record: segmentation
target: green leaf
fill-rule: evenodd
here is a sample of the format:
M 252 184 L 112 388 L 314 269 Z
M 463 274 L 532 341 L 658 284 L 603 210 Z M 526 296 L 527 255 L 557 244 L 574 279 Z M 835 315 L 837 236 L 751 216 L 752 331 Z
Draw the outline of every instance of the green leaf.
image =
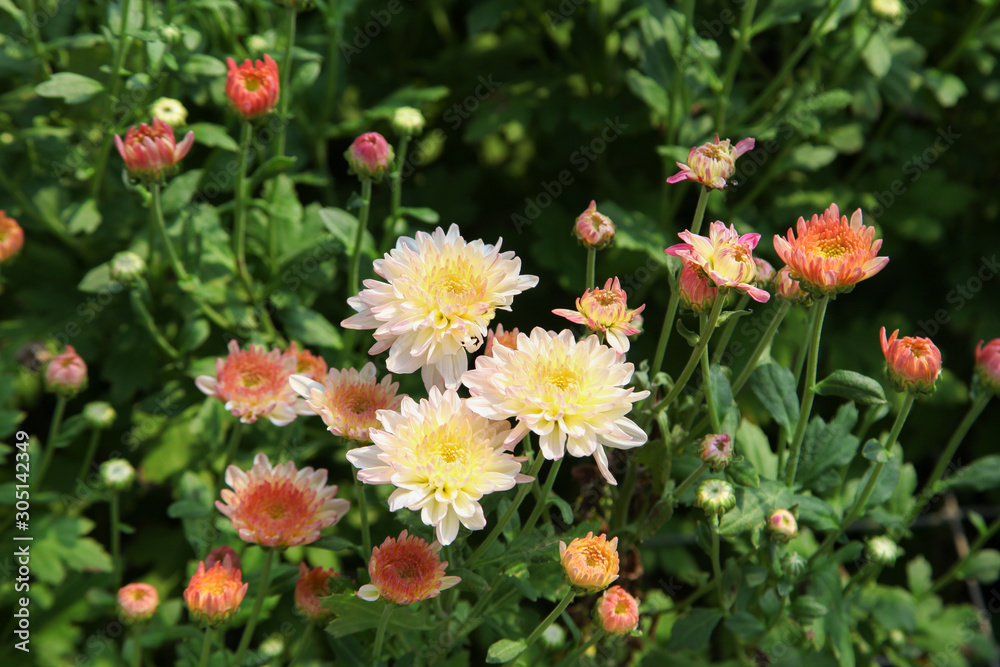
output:
M 978 491 L 985 491 L 1000 487 L 1000 455 L 994 454 L 983 457 L 964 467 L 940 481 L 933 491 L 939 493 L 947 489 L 966 489 Z
M 763 622 L 751 613 L 744 611 L 737 611 L 725 620 L 724 626 L 733 633 L 745 640 L 749 639 L 763 632 L 766 628 Z
M 289 170 L 295 163 L 298 158 L 287 156 L 272 156 L 256 169 L 250 179 L 250 187 L 254 188 L 264 181 L 284 172 Z
M 615 247 L 622 249 L 642 252 L 658 263 L 667 266 L 668 257 L 663 250 L 669 245 L 667 238 L 656 221 L 641 212 L 628 210 L 610 200 L 599 201 L 598 210 L 612 219 L 616 226 L 615 241 Z M 647 269 L 653 269 L 647 265 Z
M 99 227 L 102 221 L 102 217 L 97 207 L 94 199 L 88 198 L 75 207 L 70 215 L 67 225 L 68 230 L 72 234 L 91 234 Z
M 225 127 L 216 124 L 204 122 L 200 122 L 189 125 L 188 129 L 194 132 L 196 143 L 201 145 L 223 149 L 234 153 L 239 151 L 239 144 L 228 132 Z
M 320 74 L 321 66 L 319 62 L 311 61 L 306 63 L 299 65 L 295 71 L 291 85 L 291 92 L 295 93 L 309 87 L 314 83 Z
M 775 363 L 768 363 L 755 368 L 750 377 L 751 388 L 767 410 L 782 427 L 789 436 L 794 432 L 794 426 L 797 422 L 799 417 L 799 402 L 796 394 L 795 377 L 789 369 Z
M 725 469 L 725 475 L 727 479 L 737 486 L 744 486 L 756 489 L 760 484 L 760 477 L 752 464 L 745 460 L 734 461 Z
M 932 568 L 930 564 L 923 555 L 918 554 L 907 563 L 906 568 L 907 580 L 909 588 L 915 597 L 920 597 L 931 591 L 933 585 L 932 572 Z
M 872 437 L 865 444 L 863 450 L 863 455 L 865 459 L 879 463 L 886 463 L 889 459 L 889 454 L 880 441 Z
M 814 597 L 808 595 L 804 595 L 797 598 L 792 605 L 792 617 L 802 622 L 806 623 L 826 615 L 828 611 L 827 606 Z
M 177 346 L 181 352 L 187 352 L 194 351 L 204 343 L 210 334 L 211 328 L 207 320 L 201 317 L 185 321 L 177 340 Z
M 436 210 L 426 207 L 401 207 L 397 210 L 400 214 L 408 216 L 418 221 L 430 224 L 435 224 L 439 222 L 440 216 Z
M 324 599 L 323 606 L 333 611 L 337 616 L 326 628 L 327 632 L 337 638 L 376 628 L 380 621 L 386 604 L 391 604 L 380 600 L 372 602 L 362 600 L 352 593 L 334 595 Z M 411 610 L 407 608 L 397 607 L 393 611 L 389 620 L 387 636 L 401 632 L 416 630 L 426 630 L 435 626 L 433 615 L 417 610 Z
M 838 154 L 836 149 L 830 146 L 805 143 L 797 146 L 792 150 L 790 161 L 793 167 L 809 171 L 817 170 L 828 165 L 834 161 Z
M 278 316 L 285 325 L 290 338 L 300 341 L 305 344 L 338 349 L 342 348 L 342 341 L 338 330 L 323 316 L 317 312 L 307 308 L 302 307 L 279 311 Z
M 341 537 L 331 536 L 321 538 L 321 539 L 311 544 L 310 547 L 319 548 L 333 551 L 337 551 L 355 548 L 355 544 Z
M 35 92 L 42 97 L 51 98 L 61 98 L 68 104 L 78 104 L 86 101 L 104 90 L 103 84 L 91 78 L 70 72 L 60 72 L 53 75 L 49 80 L 39 84 L 35 88 Z
M 806 524 L 816 530 L 823 531 L 837 530 L 840 525 L 840 517 L 832 507 L 824 500 L 810 495 L 795 495 L 793 502 L 798 504 L 798 518 L 800 523 Z
M 526 650 L 527 646 L 524 640 L 516 640 L 502 639 L 495 642 L 489 647 L 486 660 L 487 664 L 501 664 L 513 660 Z
M 709 374 L 713 401 L 716 413 L 715 418 L 721 423 L 728 409 L 734 403 L 734 398 L 729 379 L 723 371 L 720 365 L 716 364 L 710 367 Z M 730 432 L 730 437 L 734 434 Z M 735 431 L 735 422 L 733 425 Z
M 854 404 L 847 403 L 840 406 L 833 420 L 827 424 L 822 418 L 816 417 L 811 420 L 805 435 L 797 479 L 805 488 L 811 488 L 816 491 L 815 484 L 826 471 L 846 465 L 854 459 L 860 443 L 857 437 L 851 433 L 857 422 L 858 412 Z
M 551 495 L 546 499 L 546 504 L 555 505 L 560 512 L 562 521 L 566 525 L 572 525 L 574 520 L 574 513 L 572 507 L 568 502 L 556 495 Z
M 191 55 L 187 62 L 183 65 L 183 71 L 188 74 L 196 76 L 204 76 L 213 78 L 224 77 L 227 73 L 227 68 L 225 63 L 217 58 L 204 54 L 196 53 Z
M 862 52 L 862 56 L 868 69 L 876 78 L 880 79 L 886 76 L 890 69 L 892 58 L 892 54 L 885 36 L 879 32 L 875 32 Z
M 777 456 L 771 449 L 767 437 L 759 426 L 747 419 L 743 419 L 737 431 L 735 439 L 735 446 L 738 454 L 742 454 L 760 476 L 772 480 L 776 478 L 777 472 Z
M 984 549 L 972 555 L 959 569 L 956 575 L 958 579 L 972 578 L 983 584 L 990 584 L 1000 578 L 1000 552 L 995 549 Z
M 935 69 L 929 69 L 924 72 L 925 81 L 941 106 L 948 108 L 956 105 L 960 99 L 966 95 L 968 90 L 962 79 L 953 74 L 941 72 Z
M 626 81 L 630 90 L 654 111 L 664 117 L 669 114 L 669 104 L 667 91 L 662 88 L 655 80 L 642 74 L 633 68 L 626 72 Z
M 194 500 L 178 500 L 171 504 L 167 509 L 167 513 L 168 517 L 176 519 L 194 519 L 205 518 L 214 514 L 214 509 Z
M 78 290 L 88 293 L 95 293 L 109 292 L 116 293 L 124 290 L 122 284 L 116 280 L 112 279 L 110 271 L 110 263 L 105 263 L 97 266 L 87 272 L 77 286 Z
M 872 378 L 853 371 L 845 370 L 837 370 L 816 385 L 815 392 L 820 395 L 831 396 L 837 396 L 848 399 L 860 404 L 880 404 L 886 402 L 884 391 L 881 384 Z
M 705 649 L 708 645 L 713 631 L 723 617 L 721 610 L 711 608 L 694 608 L 685 616 L 675 622 L 667 648 L 670 651 L 690 650 L 699 651 Z
M 908 634 L 913 632 L 917 625 L 915 613 L 916 602 L 910 592 L 898 587 L 879 586 L 868 590 L 862 604 L 870 604 L 872 616 L 885 630 L 898 630 Z
M 688 343 L 693 348 L 697 346 L 699 339 L 698 333 L 691 331 L 684 325 L 680 319 L 676 319 L 675 327 L 677 331 Z
M 791 491 L 782 484 L 766 480 L 761 480 L 759 488 L 736 487 L 736 506 L 725 514 L 722 519 L 719 530 L 720 534 L 734 536 L 750 530 L 763 528 L 765 520 L 765 512 L 778 507 L 787 507 L 792 496 Z
M 733 310 L 723 312 L 717 320 L 716 327 L 719 327 L 725 324 L 730 320 L 737 319 L 746 315 L 752 314 L 752 311 L 748 310 Z
M 875 485 L 866 507 L 876 507 L 883 504 L 892 496 L 900 477 L 902 465 L 902 450 L 898 442 L 890 454 L 890 459 L 885 465 Z M 877 464 L 873 463 L 858 484 L 857 494 L 860 494 L 866 485 Z
M 191 200 L 197 190 L 199 183 L 204 172 L 202 169 L 190 169 L 171 179 L 170 183 L 163 189 L 161 201 L 164 215 L 167 219 L 169 225 L 170 217 L 182 210 Z

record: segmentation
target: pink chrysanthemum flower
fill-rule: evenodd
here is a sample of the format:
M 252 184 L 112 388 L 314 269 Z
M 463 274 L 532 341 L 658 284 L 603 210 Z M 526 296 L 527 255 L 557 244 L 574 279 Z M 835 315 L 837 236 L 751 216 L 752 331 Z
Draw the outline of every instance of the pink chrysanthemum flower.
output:
M 620 354 L 625 354 L 630 348 L 628 337 L 641 331 L 631 324 L 636 316 L 644 310 L 645 304 L 634 310 L 627 309 L 627 296 L 620 286 L 619 279 L 617 277 L 608 279 L 603 289 L 594 288 L 585 290 L 584 295 L 576 300 L 576 310 L 554 309 L 552 312 L 573 322 L 586 325 L 590 330 L 604 333 L 608 344 Z
M 377 181 L 390 169 L 395 157 L 393 148 L 382 135 L 376 132 L 369 132 L 358 136 L 344 154 L 348 162 L 350 172 L 362 178 L 368 178 Z
M 602 628 L 610 634 L 621 635 L 627 634 L 633 631 L 638 627 L 639 619 L 638 602 L 633 596 L 616 584 L 607 589 L 597 603 L 597 615 Z
M 205 560 L 206 568 L 210 569 L 216 562 L 222 562 L 228 557 L 235 568 L 241 570 L 241 559 L 237 552 L 231 546 L 226 545 L 211 550 Z
M 561 459 L 566 451 L 575 457 L 593 456 L 604 478 L 611 484 L 617 484 L 609 469 L 605 446 L 626 449 L 643 445 L 647 439 L 646 433 L 627 417 L 634 403 L 647 397 L 650 392 L 623 388 L 631 379 L 635 367 L 630 363 L 620 361 L 618 353 L 592 336 L 578 342 L 568 330 L 557 333 L 536 328 L 529 335 L 519 334 L 516 349 L 500 346 L 494 347 L 492 357 L 478 356 L 475 370 L 469 371 L 462 377 L 472 396 L 467 402 L 472 411 L 493 420 L 517 419 L 517 425 L 507 438 L 507 443 L 517 443 L 529 430 L 539 435 L 540 449 L 548 460 Z
M 72 345 L 67 345 L 64 351 L 51 359 L 46 367 L 45 376 L 46 387 L 50 391 L 71 397 L 86 388 L 88 380 L 88 367 Z
M 587 209 L 577 217 L 573 232 L 577 239 L 589 248 L 603 249 L 613 243 L 615 235 L 616 228 L 611 219 L 597 211 L 596 201 L 592 201 Z
M 181 142 L 177 144 L 172 127 L 154 116 L 152 126 L 144 123 L 129 128 L 124 139 L 115 134 L 115 146 L 123 159 L 129 173 L 134 177 L 154 181 L 160 181 L 167 171 L 176 165 L 190 151 L 195 139 L 194 131 L 189 131 Z
M 307 405 L 321 417 L 331 433 L 357 442 L 370 442 L 369 429 L 379 425 L 377 412 L 381 410 L 397 410 L 403 397 L 397 396 L 398 384 L 393 382 L 391 374 L 386 375 L 380 382 L 376 382 L 376 369 L 374 363 L 370 362 L 359 372 L 354 368 L 342 370 L 330 369 L 322 384 L 302 375 L 294 375 L 289 379 L 292 388 L 306 400 Z
M 894 331 L 887 340 L 885 327 L 881 327 L 880 332 L 881 347 L 887 363 L 886 373 L 896 390 L 920 394 L 930 393 L 934 391 L 936 382 L 941 373 L 942 367 L 941 352 L 929 338 L 908 336 L 897 339 L 898 330 Z
M 812 294 L 829 295 L 851 291 L 857 283 L 878 273 L 889 261 L 889 257 L 879 257 L 878 252 L 882 244 L 881 239 L 874 240 L 875 228 L 863 226 L 861 209 L 857 209 L 852 215 L 849 223 L 846 216 L 840 216 L 837 204 L 833 204 L 820 216 L 815 213 L 808 222 L 802 216 L 798 219 L 795 231 L 789 229 L 786 237 L 774 235 L 774 249 L 790 268 L 792 276 L 799 281 L 803 290 Z
M 274 425 L 283 426 L 295 420 L 297 415 L 310 415 L 314 412 L 299 398 L 289 385 L 289 378 L 296 370 L 296 357 L 282 354 L 277 348 L 268 353 L 263 346 L 251 344 L 247 350 L 241 350 L 236 339 L 230 341 L 228 348 L 229 354 L 225 359 L 217 358 L 216 367 L 216 377 L 200 376 L 196 378 L 196 385 L 202 392 L 225 402 L 225 408 L 244 423 L 252 423 L 261 417 L 267 417 Z
M 427 525 L 435 527 L 438 541 L 445 545 L 452 543 L 457 536 L 460 524 L 472 530 L 481 530 L 487 523 L 479 501 L 487 494 L 511 489 L 517 483 L 531 482 L 533 478 L 520 474 L 522 458 L 512 456 L 509 424 L 501 421 L 491 421 L 474 413 L 453 389 L 442 391 L 432 386 L 428 398 L 417 402 L 407 396 L 403 398 L 399 412 L 383 410 L 378 413 L 382 426 L 368 431 L 374 445 L 350 450 L 346 457 L 359 470 L 358 479 L 366 484 L 391 484 L 397 487 L 389 499 L 389 510 L 396 511 L 404 507 L 421 512 L 421 519 Z
M 328 366 L 325 360 L 321 357 L 313 354 L 307 349 L 300 349 L 294 340 L 285 351 L 285 355 L 295 359 L 295 366 L 294 373 L 307 376 L 311 379 L 317 381 L 323 381 L 327 374 Z
M 395 248 L 374 264 L 375 272 L 387 281 L 365 280 L 366 288 L 347 302 L 359 313 L 343 321 L 342 326 L 355 329 L 375 329 L 376 344 L 368 351 L 373 355 L 388 349 L 387 369 L 394 373 L 410 373 L 420 368 L 425 385 L 454 388 L 459 385 L 462 373 L 468 368 L 467 352 L 479 349 L 487 333 L 487 329 L 497 310 L 509 310 L 514 296 L 537 284 L 538 276 L 520 275 L 520 260 L 511 252 L 499 253 L 500 240 L 495 247 L 478 240 L 468 243 L 460 236 L 458 225 L 452 225 L 446 234 L 439 226 L 432 234 L 418 232 L 415 239 L 401 236 Z
M 222 489 L 222 501 L 216 501 L 216 508 L 231 520 L 233 526 L 244 541 L 269 547 L 285 548 L 314 542 L 319 539 L 321 530 L 337 523 L 350 508 L 350 502 L 335 498 L 338 486 L 325 486 L 328 472 L 324 469 L 314 470 L 311 466 L 298 470 L 292 460 L 273 468 L 266 454 L 258 453 L 250 470 L 245 472 L 233 464 L 226 469 L 225 480 L 232 490 Z
M 709 464 L 713 471 L 717 471 L 721 470 L 728 466 L 732 459 L 734 454 L 734 448 L 731 437 L 727 434 L 723 433 L 721 434 L 710 434 L 705 436 L 700 443 L 698 453 L 699 458 L 704 462 Z
M 568 546 L 560 540 L 559 546 L 561 562 L 571 585 L 594 592 L 604 589 L 619 577 L 619 556 L 617 551 L 618 537 L 608 541 L 605 533 L 596 538 L 590 531 L 586 537 L 573 539 Z
M 745 292 L 755 300 L 762 303 L 767 302 L 770 296 L 766 291 L 756 287 L 757 269 L 752 253 L 760 238 L 759 234 L 753 233 L 740 236 L 732 224 L 728 230 L 723 222 L 717 221 L 710 224 L 710 235 L 706 237 L 694 234 L 686 229 L 677 235 L 686 242 L 669 247 L 665 250 L 666 254 L 676 256 L 691 262 L 707 276 L 718 287 L 732 287 Z
M 226 93 L 234 109 L 244 117 L 249 120 L 270 112 L 276 106 L 280 91 L 280 80 L 277 63 L 266 53 L 262 60 L 252 62 L 248 59 L 238 66 L 232 57 L 226 59 L 228 70 L 226 88 Z
M 502 324 L 498 324 L 495 329 L 488 330 L 487 340 L 484 349 L 484 356 L 492 356 L 493 347 L 497 344 L 511 348 L 516 350 L 517 338 L 520 332 L 518 328 L 516 327 L 509 331 L 504 330 Z
M 202 623 L 213 626 L 223 623 L 236 613 L 247 592 L 249 584 L 242 581 L 242 572 L 233 566 L 227 557 L 224 561 L 215 563 L 211 568 L 207 568 L 204 561 L 200 562 L 183 595 L 192 618 Z
M 675 183 L 685 180 L 693 180 L 709 188 L 724 189 L 735 170 L 735 162 L 738 157 L 755 147 L 755 138 L 745 138 L 732 147 L 729 138 L 721 142 L 717 133 L 715 140 L 689 150 L 688 164 L 676 163 L 682 171 L 667 179 L 667 183 Z
M 983 348 L 983 339 L 978 343 L 975 353 L 975 373 L 984 387 L 992 392 L 1000 394 L 1000 338 L 995 338 Z
M 700 313 L 706 313 L 711 310 L 720 291 L 710 279 L 692 262 L 684 260 L 682 264 L 682 268 L 678 278 L 678 285 L 680 300 L 687 309 Z
M 9 217 L 4 210 L 0 210 L 0 262 L 6 261 L 18 253 L 23 246 L 24 238 L 24 234 L 23 230 L 14 218 Z
M 339 576 L 332 568 L 325 569 L 321 567 L 310 569 L 303 561 L 300 565 L 300 574 L 295 586 L 294 598 L 296 609 L 307 618 L 313 621 L 322 621 L 332 615 L 332 611 L 323 607 L 320 598 L 326 597 L 331 594 L 330 579 Z
M 757 278 L 756 276 L 757 285 L 762 286 L 769 286 L 776 276 L 776 272 L 773 266 L 767 261 L 758 257 L 754 257 L 753 259 L 757 269 Z
M 775 283 L 775 294 L 780 299 L 790 301 L 794 304 L 803 304 L 808 303 L 811 299 L 810 295 L 801 289 L 800 282 L 791 277 L 791 270 L 787 265 L 777 272 Z
M 436 542 L 429 544 L 421 538 L 409 535 L 404 529 L 398 539 L 387 537 L 380 547 L 373 548 L 368 567 L 371 583 L 361 586 L 357 593 L 358 597 L 372 602 L 382 597 L 396 604 L 407 605 L 438 596 L 440 592 L 461 583 L 460 576 L 445 576 L 448 561 L 441 562 L 438 555 L 441 545 Z
M 126 623 L 146 622 L 154 616 L 159 604 L 159 598 L 157 590 L 151 585 L 144 583 L 132 583 L 124 586 L 117 592 L 117 604 L 120 615 Z

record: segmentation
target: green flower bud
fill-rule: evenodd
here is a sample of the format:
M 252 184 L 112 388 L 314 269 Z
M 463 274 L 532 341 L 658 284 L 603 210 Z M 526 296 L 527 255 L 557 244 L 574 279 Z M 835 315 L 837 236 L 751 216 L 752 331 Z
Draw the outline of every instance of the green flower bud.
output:
M 701 483 L 697 489 L 696 506 L 705 510 L 706 514 L 713 514 L 720 515 L 733 508 L 736 502 L 734 490 L 731 484 L 723 480 L 710 479 Z

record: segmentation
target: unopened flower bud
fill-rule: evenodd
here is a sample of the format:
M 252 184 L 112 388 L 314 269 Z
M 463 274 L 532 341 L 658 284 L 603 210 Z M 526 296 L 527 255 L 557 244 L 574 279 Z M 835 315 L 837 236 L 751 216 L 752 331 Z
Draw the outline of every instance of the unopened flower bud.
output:
M 206 568 L 211 569 L 216 562 L 224 562 L 226 557 L 228 556 L 232 565 L 237 569 L 242 569 L 241 564 L 241 560 L 237 552 L 231 546 L 225 545 L 211 550 L 205 560 Z
M 984 348 L 982 339 L 977 346 L 975 354 L 976 363 L 975 368 L 975 373 L 982 386 L 988 390 L 1000 395 L 1000 338 L 992 339 Z
M 903 3 L 899 0 L 871 0 L 871 7 L 872 14 L 880 18 L 890 21 L 894 21 L 902 15 L 904 10 Z
M 679 290 L 680 300 L 687 309 L 700 313 L 706 313 L 711 310 L 720 291 L 709 278 L 693 263 L 685 260 L 678 278 L 677 289 Z
M 381 134 L 374 132 L 368 132 L 356 138 L 345 154 L 351 173 L 363 179 L 367 178 L 377 181 L 390 169 L 395 156 L 392 148 Z
M 705 436 L 701 441 L 699 448 L 698 455 L 701 460 L 709 465 L 713 471 L 719 471 L 728 466 L 733 457 L 734 449 L 731 437 L 727 434 L 710 434 Z
M 426 122 L 424 116 L 419 110 L 412 107 L 401 107 L 395 110 L 392 120 L 392 127 L 399 135 L 407 137 L 417 136 L 421 134 L 425 126 Z
M 602 249 L 612 244 L 614 240 L 616 228 L 611 219 L 597 211 L 596 201 L 592 201 L 589 206 L 576 220 L 573 232 L 577 239 L 581 241 L 588 248 Z
M 311 569 L 304 563 L 300 563 L 300 573 L 295 588 L 294 599 L 296 609 L 304 616 L 313 621 L 323 621 L 333 614 L 331 609 L 324 608 L 320 598 L 326 597 L 331 594 L 330 579 L 338 577 L 333 568 L 326 568 L 318 567 Z
M 754 257 L 753 260 L 756 265 L 757 269 L 756 284 L 761 287 L 766 287 L 770 286 L 775 277 L 776 272 L 773 266 L 765 260 L 758 257 Z
M 602 590 L 618 578 L 620 561 L 617 549 L 618 537 L 608 541 L 605 534 L 595 537 L 591 531 L 586 537 L 573 539 L 568 546 L 560 541 L 560 559 L 568 579 L 573 586 L 595 592 Z
M 18 253 L 22 248 L 24 241 L 24 232 L 16 220 L 6 215 L 5 210 L 0 210 L 0 262 L 4 262 Z
M 789 552 L 782 560 L 782 569 L 785 574 L 792 578 L 797 578 L 804 572 L 807 565 L 807 561 L 803 556 L 796 552 Z
M 902 551 L 894 541 L 885 536 L 874 536 L 867 541 L 866 546 L 866 554 L 870 560 L 880 565 L 887 566 L 893 565 L 898 557 L 902 555 Z
M 635 598 L 621 587 L 616 585 L 607 589 L 597 603 L 597 614 L 601 627 L 610 634 L 619 635 L 627 634 L 635 630 L 638 626 L 638 603 Z
M 112 278 L 123 283 L 130 284 L 146 274 L 147 266 L 143 258 L 136 253 L 131 251 L 124 251 L 115 254 L 111 261 L 110 270 Z
M 277 64 L 268 54 L 264 54 L 263 60 L 252 61 L 248 59 L 238 66 L 233 58 L 227 58 L 228 70 L 226 88 L 226 93 L 233 108 L 247 120 L 257 118 L 272 111 L 277 104 L 280 92 L 280 78 Z
M 894 331 L 890 337 L 886 339 L 886 330 L 883 326 L 880 331 L 881 346 L 887 363 L 886 371 L 890 381 L 897 390 L 918 394 L 931 394 L 935 389 L 937 380 L 941 373 L 942 364 L 941 353 L 929 338 L 908 336 L 897 339 L 898 330 Z
M 86 363 L 76 352 L 72 345 L 67 345 L 64 352 L 53 357 L 46 368 L 45 382 L 49 391 L 71 397 L 83 390 L 87 384 L 88 376 Z
M 775 291 L 777 298 L 790 301 L 794 304 L 807 304 L 811 298 L 809 294 L 802 290 L 798 280 L 791 277 L 791 272 L 789 267 L 785 266 L 777 272 L 775 280 Z
M 105 486 L 110 489 L 117 491 L 121 491 L 128 490 L 132 485 L 135 479 L 136 473 L 134 467 L 125 459 L 116 458 L 104 462 L 100 467 L 100 473 Z
M 151 115 L 159 118 L 165 123 L 173 127 L 185 126 L 188 115 L 188 111 L 181 102 L 175 99 L 164 97 L 160 97 L 151 105 Z
M 783 509 L 777 509 L 769 516 L 767 526 L 768 530 L 776 541 L 786 542 L 794 538 L 797 534 L 797 521 L 790 511 Z
M 126 623 L 136 623 L 148 621 L 154 616 L 159 604 L 159 598 L 157 590 L 151 585 L 143 583 L 131 583 L 121 588 L 117 594 L 117 603 L 120 615 Z
M 85 405 L 82 413 L 85 420 L 90 427 L 96 429 L 102 429 L 110 427 L 114 422 L 116 418 L 116 411 L 109 403 L 101 401 L 89 403 Z
M 710 479 L 702 482 L 697 489 L 695 505 L 709 514 L 721 515 L 734 507 L 736 502 L 734 488 L 729 482 L 717 479 Z

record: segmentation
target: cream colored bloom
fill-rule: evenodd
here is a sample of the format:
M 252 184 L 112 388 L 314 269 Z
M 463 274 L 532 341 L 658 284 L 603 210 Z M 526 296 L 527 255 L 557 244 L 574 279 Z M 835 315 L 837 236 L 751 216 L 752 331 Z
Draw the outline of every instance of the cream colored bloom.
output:
M 522 458 L 513 456 L 509 451 L 513 446 L 508 425 L 503 422 L 492 422 L 470 410 L 454 389 L 442 391 L 432 386 L 428 398 L 418 402 L 404 396 L 399 412 L 383 410 L 377 414 L 383 428 L 371 428 L 368 434 L 374 445 L 350 450 L 347 459 L 359 469 L 358 478 L 366 484 L 391 484 L 397 487 L 389 499 L 390 511 L 396 511 L 405 507 L 413 511 L 420 510 L 423 523 L 436 528 L 437 540 L 444 545 L 450 544 L 457 536 L 460 524 L 472 530 L 481 530 L 487 523 L 479 500 L 488 493 L 509 490 L 517 483 L 530 482 L 533 478 L 520 474 Z
M 151 105 L 151 115 L 159 118 L 164 122 L 174 128 L 185 126 L 188 115 L 188 111 L 181 102 L 175 99 L 164 97 L 160 97 Z
M 416 238 L 400 237 L 395 248 L 374 263 L 375 272 L 386 281 L 365 280 L 366 289 L 347 301 L 358 313 L 342 322 L 343 327 L 358 329 L 375 329 L 376 344 L 368 351 L 373 355 L 388 349 L 387 369 L 394 373 L 411 373 L 421 368 L 425 386 L 456 388 L 463 372 L 468 369 L 468 352 L 477 350 L 483 343 L 490 322 L 498 309 L 509 310 L 514 296 L 538 284 L 537 276 L 520 275 L 520 260 L 511 252 L 499 253 L 500 241 L 495 246 L 476 240 L 468 243 L 460 236 L 458 225 L 452 225 L 446 234 L 439 226 L 432 234 L 417 232 Z
M 557 333 L 535 327 L 530 336 L 520 333 L 516 349 L 495 345 L 492 357 L 478 356 L 475 370 L 468 371 L 462 378 L 473 396 L 466 402 L 471 409 L 489 419 L 499 420 L 515 417 L 518 424 L 508 437 L 509 443 L 518 442 L 529 430 L 539 435 L 540 447 L 546 459 L 561 459 L 566 451 L 575 457 L 593 456 L 605 479 L 612 484 L 617 484 L 609 469 L 605 446 L 624 449 L 640 446 L 646 442 L 648 435 L 626 416 L 634 403 L 647 397 L 650 392 L 623 388 L 631 380 L 634 368 L 631 363 L 619 361 L 617 353 L 593 336 L 578 342 L 568 330 Z

